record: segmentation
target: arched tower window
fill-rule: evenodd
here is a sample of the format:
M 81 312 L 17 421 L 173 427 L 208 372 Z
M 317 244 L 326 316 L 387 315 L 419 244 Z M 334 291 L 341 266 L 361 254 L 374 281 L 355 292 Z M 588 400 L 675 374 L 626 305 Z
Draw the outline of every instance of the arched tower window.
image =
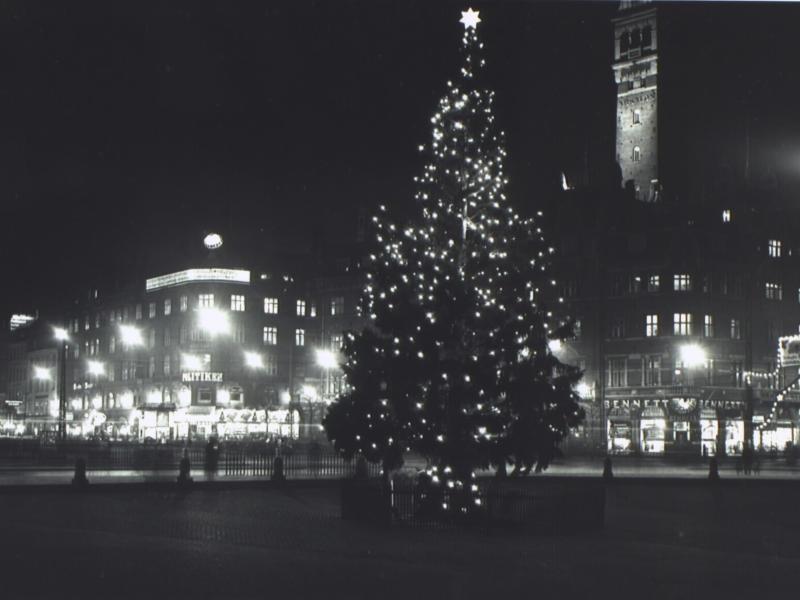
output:
M 652 45 L 652 28 L 649 24 L 642 29 L 642 38 L 641 42 L 643 49 L 650 49 Z
M 630 36 L 627 31 L 623 32 L 620 38 L 620 53 L 622 57 L 626 57 L 630 46 Z
M 633 150 L 632 157 L 633 162 L 639 162 L 641 158 L 641 148 L 638 146 L 634 146 Z
M 635 124 L 640 124 L 641 122 L 641 115 L 640 110 L 637 109 L 632 111 L 632 122 L 635 126 Z
M 630 39 L 630 46 L 633 48 L 637 48 L 641 46 L 641 32 L 639 28 L 637 28 L 632 31 Z

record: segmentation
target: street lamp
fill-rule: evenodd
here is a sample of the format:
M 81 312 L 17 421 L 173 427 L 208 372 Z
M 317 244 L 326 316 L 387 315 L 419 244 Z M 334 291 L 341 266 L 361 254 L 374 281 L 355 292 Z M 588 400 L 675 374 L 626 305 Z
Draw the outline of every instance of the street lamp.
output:
M 143 337 L 140 329 L 134 326 L 121 324 L 119 328 L 122 344 L 127 347 L 138 346 L 143 345 Z
M 197 309 L 197 316 L 199 328 L 212 336 L 217 335 L 230 333 L 231 326 L 229 317 L 227 313 L 217 308 L 211 307 L 202 307 Z
M 52 375 L 49 369 L 42 367 L 38 366 L 33 367 L 34 374 L 33 372 L 33 377 L 38 380 L 43 381 L 48 381 L 52 379 Z
M 261 354 L 256 352 L 246 351 L 244 352 L 245 364 L 248 368 L 255 369 L 260 369 L 264 368 L 263 358 Z
M 707 354 L 704 348 L 697 344 L 687 344 L 679 347 L 679 352 L 681 361 L 686 368 L 691 368 L 703 366 L 707 363 Z
M 87 369 L 88 373 L 97 377 L 101 376 L 105 374 L 105 366 L 102 362 L 94 360 L 89 360 L 87 363 Z
M 64 441 L 66 437 L 66 360 L 67 348 L 69 340 L 69 334 L 66 328 L 58 327 L 53 327 L 54 339 L 60 343 L 59 354 L 58 379 L 58 434 L 59 440 Z
M 324 369 L 330 369 L 335 368 L 339 365 L 336 356 L 336 355 L 333 351 L 325 349 L 316 349 L 316 360 L 318 365 Z

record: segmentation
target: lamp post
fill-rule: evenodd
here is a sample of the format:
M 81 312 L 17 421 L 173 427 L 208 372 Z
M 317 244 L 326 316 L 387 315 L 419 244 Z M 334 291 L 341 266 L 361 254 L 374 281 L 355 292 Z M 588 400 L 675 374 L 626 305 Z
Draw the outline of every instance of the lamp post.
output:
M 54 338 L 60 343 L 59 352 L 57 381 L 58 409 L 58 439 L 63 442 L 66 438 L 66 358 L 69 336 L 67 329 L 59 327 L 54 327 Z

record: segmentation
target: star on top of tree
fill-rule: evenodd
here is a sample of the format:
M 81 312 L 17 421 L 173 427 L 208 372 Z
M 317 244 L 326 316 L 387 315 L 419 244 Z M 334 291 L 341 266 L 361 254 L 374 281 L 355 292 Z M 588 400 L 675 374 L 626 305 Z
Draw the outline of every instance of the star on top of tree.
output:
M 471 28 L 475 29 L 477 25 L 481 20 L 479 17 L 479 11 L 474 11 L 471 7 L 466 11 L 461 11 L 462 17 L 459 21 L 464 25 L 465 29 Z

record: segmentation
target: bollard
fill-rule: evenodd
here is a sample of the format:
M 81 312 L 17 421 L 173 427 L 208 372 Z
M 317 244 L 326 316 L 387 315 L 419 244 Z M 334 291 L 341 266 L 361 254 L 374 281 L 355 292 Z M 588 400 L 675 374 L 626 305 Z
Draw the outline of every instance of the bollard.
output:
M 193 483 L 193 479 L 190 474 L 191 472 L 191 466 L 188 454 L 188 449 L 183 449 L 183 456 L 179 464 L 179 474 L 177 478 L 178 487 L 187 487 Z
M 72 480 L 72 485 L 78 488 L 84 488 L 88 486 L 89 482 L 86 476 L 86 460 L 81 457 L 76 459 L 75 467 L 74 476 Z
M 606 456 L 604 463 L 602 478 L 607 481 L 613 480 L 613 475 L 612 462 L 610 456 Z
M 283 458 L 280 456 L 276 456 L 273 463 L 273 471 L 271 479 L 274 481 L 285 481 Z
M 718 467 L 718 462 L 716 457 L 712 456 L 709 462 L 709 480 L 714 481 L 718 481 L 720 478 Z

